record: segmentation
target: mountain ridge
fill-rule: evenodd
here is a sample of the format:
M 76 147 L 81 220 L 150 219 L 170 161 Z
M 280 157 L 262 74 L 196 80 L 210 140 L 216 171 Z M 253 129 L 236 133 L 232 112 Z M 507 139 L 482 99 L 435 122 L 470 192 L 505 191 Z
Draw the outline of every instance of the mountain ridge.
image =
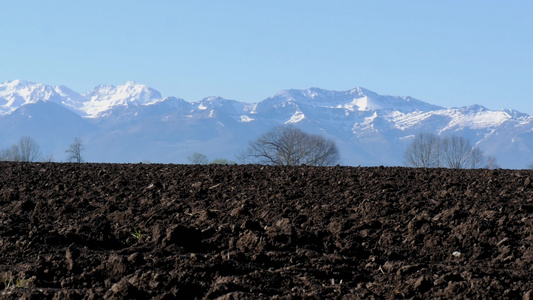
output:
M 88 92 L 81 94 L 63 85 L 53 86 L 21 80 L 8 81 L 0 84 L 0 101 L 8 97 L 18 96 L 26 100 L 13 108 L 10 102 L 0 106 L 10 107 L 7 113 L 23 105 L 41 100 L 54 101 L 77 111 L 84 116 L 95 117 L 100 113 L 119 105 L 147 105 L 170 97 L 163 98 L 159 91 L 145 85 L 138 84 L 134 81 L 129 81 L 122 85 L 117 86 L 105 84 L 100 84 Z M 360 97 L 351 99 L 368 99 L 368 96 L 385 98 L 390 103 L 393 99 L 397 102 L 403 101 L 410 103 L 421 104 L 425 110 L 430 109 L 443 108 L 410 97 L 388 96 L 383 96 L 364 88 L 358 87 L 345 91 L 334 91 L 313 87 L 305 90 L 292 89 L 279 91 L 275 96 L 267 98 L 257 103 L 242 102 L 217 96 L 206 97 L 198 101 L 186 101 L 192 103 L 210 101 L 214 99 L 244 103 L 251 105 L 270 100 L 280 100 L 284 102 L 292 100 L 299 102 L 303 99 L 319 107 L 317 100 L 309 101 L 319 95 L 318 100 L 323 99 L 324 94 L 330 98 L 340 99 L 341 102 L 329 105 L 339 108 L 338 104 L 346 104 L 345 100 L 355 94 Z M 42 89 L 42 93 L 35 95 L 17 93 L 16 89 L 11 88 L 11 95 L 2 92 L 6 86 L 13 86 L 13 82 L 32 90 Z M 371 110 L 387 108 L 382 105 L 373 104 Z M 368 104 L 364 104 L 361 110 L 365 110 Z M 0 114 L 5 114 L 6 110 L 0 110 Z M 346 108 L 353 108 L 353 106 L 346 106 Z
M 17 136 L 54 137 L 55 141 L 46 143 L 56 157 L 63 154 L 56 149 L 66 148 L 77 131 L 87 144 L 88 161 L 113 162 L 136 162 L 145 161 L 186 163 L 185 158 L 193 152 L 201 152 L 213 157 L 225 157 L 232 159 L 259 135 L 275 126 L 290 124 L 310 132 L 322 134 L 338 143 L 344 165 L 401 165 L 403 161 L 403 150 L 418 132 L 429 132 L 441 135 L 462 135 L 482 149 L 486 155 L 495 156 L 503 167 L 518 168 L 526 166 L 533 151 L 533 117 L 521 112 L 506 109 L 491 110 L 477 104 L 455 108 L 445 108 L 410 97 L 386 96 L 358 87 L 345 91 L 333 91 L 317 88 L 284 90 L 257 103 L 246 103 L 214 96 L 195 101 L 188 101 L 175 97 L 164 97 L 155 89 L 132 81 L 120 86 L 100 85 L 83 95 L 64 86 L 51 86 L 19 80 L 0 83 L 0 128 L 10 128 L 10 132 L 0 131 L 0 147 L 9 146 Z M 59 120 L 63 117 L 75 123 L 67 133 L 57 136 L 58 129 L 44 123 L 31 129 L 22 126 L 18 129 L 8 125 L 17 116 L 19 124 L 28 122 L 28 115 L 13 113 L 23 108 L 33 114 L 34 120 L 45 120 L 39 115 L 51 110 Z M 61 110 L 52 106 L 42 106 L 38 109 L 27 110 L 40 101 L 48 101 L 67 109 Z M 80 119 L 75 118 L 66 111 L 79 115 Z

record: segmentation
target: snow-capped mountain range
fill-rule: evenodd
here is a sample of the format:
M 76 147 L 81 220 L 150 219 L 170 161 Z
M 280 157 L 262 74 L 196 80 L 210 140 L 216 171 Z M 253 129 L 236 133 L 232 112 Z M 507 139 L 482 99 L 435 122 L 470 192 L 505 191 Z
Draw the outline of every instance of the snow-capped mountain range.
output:
M 138 162 L 187 163 L 186 157 L 195 152 L 202 152 L 212 159 L 225 158 L 232 160 L 262 133 L 282 124 L 292 124 L 307 132 L 321 134 L 336 141 L 344 165 L 403 165 L 403 151 L 418 132 L 429 132 L 441 135 L 458 135 L 466 138 L 483 150 L 486 156 L 495 156 L 500 166 L 507 168 L 524 168 L 533 161 L 533 117 L 513 110 L 489 110 L 479 105 L 456 108 L 445 108 L 408 97 L 384 96 L 363 88 L 356 88 L 346 91 L 331 91 L 315 88 L 304 90 L 285 90 L 258 103 L 249 103 L 212 97 L 192 102 L 173 97 L 163 98 L 157 90 L 131 81 L 121 86 L 101 85 L 82 95 L 64 86 L 52 86 L 18 80 L 0 83 L 0 149 L 7 148 L 23 136 L 31 136 L 40 144 L 43 154 L 52 155 L 56 161 L 66 160 L 65 150 L 75 137 L 80 137 L 85 144 L 84 157 L 89 162 Z

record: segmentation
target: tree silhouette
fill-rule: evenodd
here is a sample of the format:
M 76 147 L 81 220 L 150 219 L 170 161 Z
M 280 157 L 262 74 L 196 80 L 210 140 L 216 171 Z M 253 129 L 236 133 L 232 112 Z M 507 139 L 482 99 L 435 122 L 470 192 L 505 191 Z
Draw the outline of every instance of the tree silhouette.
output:
M 334 142 L 319 135 L 315 135 L 306 133 L 301 130 L 291 126 L 279 126 L 263 134 L 256 140 L 250 143 L 244 156 L 251 158 L 251 160 L 262 164 L 279 165 L 297 165 L 324 166 L 333 165 L 339 162 L 340 157 L 339 152 Z
M 73 143 L 68 147 L 70 148 L 64 151 L 69 154 L 68 161 L 73 162 L 79 163 L 83 162 L 82 151 L 84 148 L 83 144 L 81 139 L 76 137 Z

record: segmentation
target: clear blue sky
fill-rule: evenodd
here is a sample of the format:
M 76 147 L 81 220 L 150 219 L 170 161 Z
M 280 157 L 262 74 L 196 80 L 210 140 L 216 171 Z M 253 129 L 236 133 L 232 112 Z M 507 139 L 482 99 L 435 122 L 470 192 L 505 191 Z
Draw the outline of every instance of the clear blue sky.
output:
M 0 23 L 0 82 L 19 79 L 54 85 L 63 84 L 81 93 L 89 92 L 94 86 L 103 83 L 117 85 L 133 80 L 159 90 L 163 96 L 175 96 L 191 101 L 214 95 L 246 102 L 257 102 L 283 89 L 317 87 L 334 90 L 348 90 L 358 85 L 382 94 L 408 96 L 445 107 L 481 104 L 491 109 L 510 108 L 533 114 L 533 0 L 498 1 L 490 0 L 364 0 L 322 0 L 286 0 L 280 1 L 222 0 L 157 0 L 27 1 L 21 0 L 2 3 Z

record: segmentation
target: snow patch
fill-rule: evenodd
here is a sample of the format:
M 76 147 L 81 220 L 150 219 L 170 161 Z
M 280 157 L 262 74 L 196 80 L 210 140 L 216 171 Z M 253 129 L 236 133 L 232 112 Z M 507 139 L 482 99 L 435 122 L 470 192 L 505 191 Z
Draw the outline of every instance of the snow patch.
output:
M 448 125 L 442 131 L 453 129 L 456 130 L 466 128 L 475 129 L 479 129 L 496 127 L 502 124 L 512 118 L 509 114 L 504 111 L 489 111 L 487 110 L 471 111 L 465 108 L 457 109 L 452 108 L 435 112 L 433 113 L 450 116 L 452 118 Z
M 104 85 L 100 85 L 88 93 L 83 95 L 85 100 L 81 108 L 82 111 L 86 112 L 89 117 L 94 118 L 98 116 L 99 114 L 116 106 L 133 105 L 145 105 L 152 104 L 162 99 L 161 95 L 159 92 L 144 85 L 138 84 L 132 81 L 128 81 L 123 86 Z
M 408 136 L 400 137 L 399 140 L 401 141 L 410 140 L 415 138 L 415 135 L 406 135 Z
M 354 99 L 353 103 L 357 106 L 359 111 L 363 111 L 374 110 L 383 109 L 383 106 L 376 103 L 370 99 L 366 96 L 365 97 L 356 99 Z
M 289 120 L 284 123 L 287 124 L 292 124 L 297 123 L 305 119 L 305 115 L 300 111 L 297 111 Z
M 241 115 L 240 118 L 240 122 L 249 122 L 254 121 L 254 119 L 249 117 L 245 115 Z

